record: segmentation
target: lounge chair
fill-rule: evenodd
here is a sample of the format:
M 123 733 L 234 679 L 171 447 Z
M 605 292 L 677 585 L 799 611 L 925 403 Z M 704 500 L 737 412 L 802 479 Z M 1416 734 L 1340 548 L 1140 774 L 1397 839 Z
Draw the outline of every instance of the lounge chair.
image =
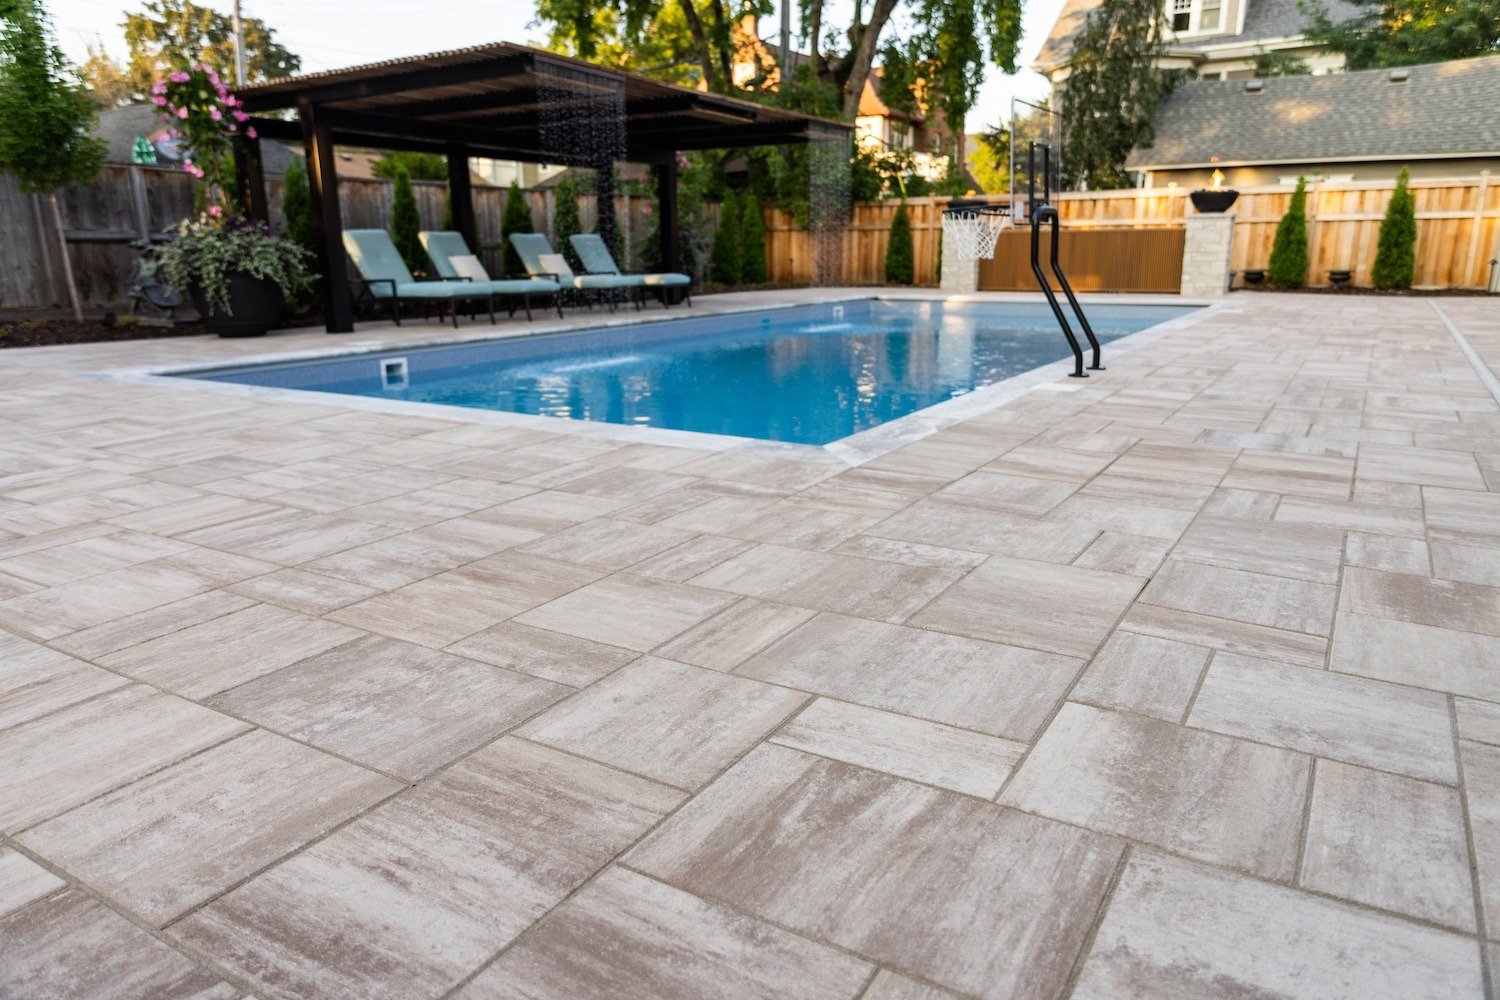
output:
M 615 292 L 634 290 L 640 291 L 646 283 L 637 276 L 598 274 L 575 275 L 563 258 L 555 253 L 545 235 L 533 233 L 512 233 L 509 238 L 531 277 L 554 280 L 560 283 L 563 289 L 583 293 L 583 298 L 591 310 L 595 297 L 606 301 L 612 311 L 616 303 Z
M 570 237 L 574 251 L 590 275 L 619 275 L 641 279 L 644 287 L 662 290 L 660 296 L 664 305 L 669 308 L 671 304 L 671 295 L 664 291 L 670 288 L 680 288 L 684 290 L 687 304 L 691 307 L 691 277 L 685 274 L 668 272 L 636 275 L 622 275 L 606 243 L 596 234 L 580 234 Z
M 556 281 L 538 278 L 519 278 L 491 279 L 476 260 L 469 262 L 477 272 L 468 276 L 460 274 L 453 259 L 471 257 L 471 252 L 462 234 L 455 231 L 422 231 L 418 234 L 437 275 L 445 280 L 469 279 L 477 286 L 486 287 L 491 295 L 505 298 L 510 315 L 514 315 L 516 299 L 520 300 L 528 320 L 532 320 L 531 295 L 551 295 L 561 319 L 560 286 Z

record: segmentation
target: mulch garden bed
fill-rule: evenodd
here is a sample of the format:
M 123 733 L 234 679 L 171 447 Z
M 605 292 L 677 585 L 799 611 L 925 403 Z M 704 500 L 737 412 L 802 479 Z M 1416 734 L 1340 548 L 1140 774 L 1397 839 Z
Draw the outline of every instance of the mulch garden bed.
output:
M 11 348 L 119 341 L 202 335 L 205 331 L 201 324 L 193 323 L 166 326 L 153 324 L 129 323 L 108 326 L 98 319 L 79 322 L 69 319 L 50 319 L 0 319 L 0 348 Z

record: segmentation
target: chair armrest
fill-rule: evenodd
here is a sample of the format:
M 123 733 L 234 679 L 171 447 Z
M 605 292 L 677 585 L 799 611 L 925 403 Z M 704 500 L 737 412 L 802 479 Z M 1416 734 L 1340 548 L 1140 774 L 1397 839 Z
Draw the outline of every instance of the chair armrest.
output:
M 397 282 L 393 279 L 369 279 L 362 277 L 358 277 L 353 279 L 362 286 L 365 291 L 373 295 L 372 286 L 379 285 L 388 285 L 390 288 L 391 296 L 396 298 Z

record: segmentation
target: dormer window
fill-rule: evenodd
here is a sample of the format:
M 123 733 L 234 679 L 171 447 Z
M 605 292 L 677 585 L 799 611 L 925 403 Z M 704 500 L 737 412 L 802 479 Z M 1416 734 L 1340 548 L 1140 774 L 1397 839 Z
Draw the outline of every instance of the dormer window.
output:
M 1178 35 L 1187 34 L 1216 32 L 1220 29 L 1223 0 L 1169 0 L 1170 25 L 1173 33 Z

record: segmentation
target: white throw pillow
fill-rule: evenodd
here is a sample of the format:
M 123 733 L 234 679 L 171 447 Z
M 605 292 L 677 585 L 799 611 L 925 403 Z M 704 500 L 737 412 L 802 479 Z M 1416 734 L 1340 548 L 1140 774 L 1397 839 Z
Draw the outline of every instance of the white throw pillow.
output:
M 566 259 L 562 254 L 540 254 L 539 262 L 543 271 L 564 278 L 573 278 L 573 272 Z
M 489 275 L 476 255 L 457 255 L 449 258 L 449 263 L 458 277 L 478 282 L 486 282 L 490 280 Z

